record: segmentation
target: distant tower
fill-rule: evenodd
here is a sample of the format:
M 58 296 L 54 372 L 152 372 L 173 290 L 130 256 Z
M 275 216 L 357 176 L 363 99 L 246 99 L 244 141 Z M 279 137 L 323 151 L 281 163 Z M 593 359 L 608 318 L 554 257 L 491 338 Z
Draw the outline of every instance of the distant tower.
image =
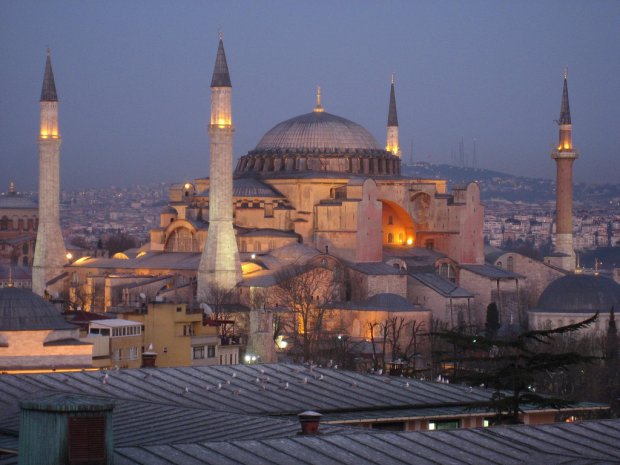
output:
M 394 75 L 392 75 L 390 91 L 390 96 L 387 125 L 387 135 L 386 150 L 391 152 L 395 155 L 400 157 L 399 137 L 399 133 L 397 113 L 395 96 L 394 81 Z
M 241 279 L 241 272 L 239 256 L 233 225 L 233 185 L 232 164 L 234 127 L 232 123 L 231 93 L 232 88 L 221 34 L 219 43 L 211 85 L 211 115 L 208 130 L 210 141 L 209 221 L 208 235 L 199 266 L 197 281 L 197 298 L 199 302 L 208 302 L 213 287 L 228 290 L 233 288 Z
M 48 48 L 45 71 L 40 102 L 40 131 L 38 140 L 39 150 L 39 222 L 33 263 L 32 282 L 32 290 L 37 294 L 44 296 L 47 281 L 60 274 L 66 262 L 66 251 L 60 227 L 59 203 L 60 199 L 60 150 L 61 140 L 58 124 L 58 102 L 51 62 L 50 51 Z
M 555 250 L 567 256 L 558 259 L 559 265 L 564 269 L 570 271 L 575 270 L 576 258 L 573 246 L 572 225 L 572 199 L 573 179 L 572 172 L 574 160 L 579 156 L 577 151 L 573 148 L 571 133 L 572 129 L 567 82 L 567 69 L 565 69 L 560 117 L 558 121 L 559 129 L 559 143 L 557 149 L 551 153 L 551 157 L 556 161 L 557 172 L 556 177 L 556 233 Z

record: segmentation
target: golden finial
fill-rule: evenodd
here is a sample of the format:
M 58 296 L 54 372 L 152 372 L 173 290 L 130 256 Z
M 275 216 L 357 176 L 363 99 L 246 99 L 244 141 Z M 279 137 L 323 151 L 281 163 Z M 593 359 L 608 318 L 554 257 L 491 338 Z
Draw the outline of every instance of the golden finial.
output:
M 223 40 L 223 31 L 220 29 L 218 29 L 219 40 Z
M 320 86 L 317 86 L 316 105 L 314 109 L 314 112 L 323 112 L 324 110 L 321 104 L 321 90 Z
M 12 179 L 10 180 L 9 193 L 13 194 L 15 193 L 15 189 L 14 182 Z
M 565 65 L 564 72 L 564 80 L 567 80 L 568 71 L 568 67 L 566 66 Z

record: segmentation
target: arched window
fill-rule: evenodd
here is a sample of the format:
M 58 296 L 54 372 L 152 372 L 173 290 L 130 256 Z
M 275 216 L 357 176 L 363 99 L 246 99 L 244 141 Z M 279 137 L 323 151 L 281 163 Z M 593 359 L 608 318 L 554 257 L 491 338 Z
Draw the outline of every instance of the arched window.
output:
M 241 241 L 240 246 L 240 251 L 243 252 L 247 252 L 247 245 L 245 241 Z
M 170 252 L 192 252 L 197 251 L 197 247 L 196 242 L 192 233 L 189 229 L 182 227 L 174 230 L 167 239 L 165 247 L 165 251 Z
M 352 330 L 351 333 L 352 337 L 360 337 L 361 335 L 361 325 L 359 319 L 355 319 L 353 322 L 352 326 Z
M 27 255 L 29 250 L 28 243 L 24 243 L 22 247 L 22 251 L 24 255 Z
M 507 270 L 512 272 L 513 270 L 514 272 L 514 258 L 513 256 L 509 256 L 507 262 Z
M 9 220 L 7 216 L 3 216 L 0 220 L 0 230 L 2 230 L 4 231 L 9 229 Z
M 388 243 L 393 243 L 393 235 L 392 233 L 388 233 L 387 240 Z
M 500 261 L 498 262 L 497 263 L 497 267 L 502 268 L 503 266 L 502 262 Z
M 393 217 L 394 216 L 390 215 L 388 217 L 388 223 L 389 225 L 393 225 Z

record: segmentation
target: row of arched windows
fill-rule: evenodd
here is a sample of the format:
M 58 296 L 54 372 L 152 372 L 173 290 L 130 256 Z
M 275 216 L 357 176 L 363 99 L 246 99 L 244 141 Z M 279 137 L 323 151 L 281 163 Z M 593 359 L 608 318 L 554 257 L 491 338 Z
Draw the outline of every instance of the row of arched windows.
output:
M 35 218 L 10 218 L 5 215 L 0 218 L 0 231 L 33 231 L 37 229 L 38 225 L 38 220 Z

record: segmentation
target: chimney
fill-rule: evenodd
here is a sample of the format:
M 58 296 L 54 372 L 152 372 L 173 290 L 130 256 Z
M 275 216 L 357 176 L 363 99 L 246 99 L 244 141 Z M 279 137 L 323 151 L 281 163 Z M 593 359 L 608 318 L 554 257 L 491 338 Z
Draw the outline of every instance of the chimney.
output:
M 156 368 L 156 361 L 157 353 L 153 349 L 153 345 L 150 343 L 146 351 L 142 353 L 142 361 L 141 368 Z
M 301 432 L 297 433 L 300 435 L 316 435 L 320 434 L 318 430 L 319 429 L 321 414 L 313 411 L 304 411 L 298 415 L 301 427 Z
M 53 465 L 60 464 L 75 465 L 87 463 L 93 465 L 113 465 L 113 431 L 112 414 L 114 402 L 108 399 L 91 398 L 67 394 L 55 394 L 49 396 L 20 401 L 19 463 L 25 465 Z

